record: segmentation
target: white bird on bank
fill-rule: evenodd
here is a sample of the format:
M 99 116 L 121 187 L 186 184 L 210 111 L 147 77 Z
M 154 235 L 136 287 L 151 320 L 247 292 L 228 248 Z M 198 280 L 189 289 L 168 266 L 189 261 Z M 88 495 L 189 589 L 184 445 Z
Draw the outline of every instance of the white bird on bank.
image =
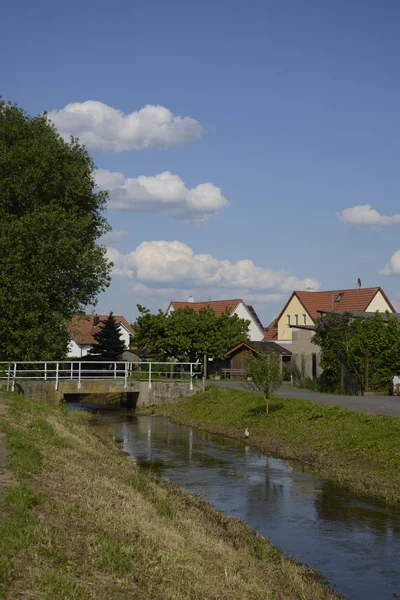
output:
M 246 439 L 249 438 L 249 432 L 248 428 L 246 428 L 244 434 L 244 435 Z

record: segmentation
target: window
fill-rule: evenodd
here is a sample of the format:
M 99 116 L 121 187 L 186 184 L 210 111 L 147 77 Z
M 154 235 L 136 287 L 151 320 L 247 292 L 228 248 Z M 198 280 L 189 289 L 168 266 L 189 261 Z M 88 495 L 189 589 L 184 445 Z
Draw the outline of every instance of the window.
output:
M 303 324 L 306 325 L 306 314 L 303 314 Z
M 295 314 L 295 320 L 297 326 L 298 324 L 298 314 Z
M 287 318 L 287 325 L 290 325 L 290 316 L 288 313 Z
M 336 303 L 340 302 L 344 295 L 344 292 L 340 292 L 337 296 L 335 300 L 335 304 Z

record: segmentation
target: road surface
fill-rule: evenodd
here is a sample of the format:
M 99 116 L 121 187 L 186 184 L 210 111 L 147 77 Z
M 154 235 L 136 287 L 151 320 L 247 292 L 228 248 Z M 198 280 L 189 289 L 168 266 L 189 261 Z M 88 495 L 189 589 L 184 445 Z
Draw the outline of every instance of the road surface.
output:
M 310 400 L 319 403 L 329 405 L 339 405 L 350 409 L 379 414 L 384 414 L 392 416 L 400 417 L 400 396 L 351 396 L 327 394 L 322 394 L 310 391 L 293 388 L 286 382 L 277 390 L 276 395 L 286 398 L 291 398 L 305 400 Z M 207 385 L 216 385 L 220 387 L 224 387 L 252 391 L 257 391 L 255 385 L 250 382 L 220 381 L 207 381 Z

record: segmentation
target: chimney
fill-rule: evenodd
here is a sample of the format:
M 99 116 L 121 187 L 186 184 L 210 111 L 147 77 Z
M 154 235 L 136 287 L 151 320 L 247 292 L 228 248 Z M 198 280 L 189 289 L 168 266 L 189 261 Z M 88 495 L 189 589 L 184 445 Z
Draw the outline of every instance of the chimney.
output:
M 193 303 L 194 301 L 194 300 L 193 296 L 189 296 L 188 301 L 189 303 Z

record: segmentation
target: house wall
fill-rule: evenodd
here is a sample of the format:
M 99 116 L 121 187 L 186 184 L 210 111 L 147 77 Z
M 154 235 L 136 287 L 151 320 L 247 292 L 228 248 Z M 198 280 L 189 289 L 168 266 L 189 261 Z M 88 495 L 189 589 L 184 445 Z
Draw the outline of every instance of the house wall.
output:
M 71 358 L 72 357 L 82 357 L 87 355 L 90 348 L 92 348 L 92 345 L 81 345 L 76 343 L 75 340 L 71 340 L 68 349 L 67 353 L 67 357 Z M 130 336 L 130 332 L 120 323 L 118 327 L 120 334 L 121 339 L 123 340 L 126 348 L 129 349 Z
M 248 331 L 249 339 L 251 341 L 262 341 L 264 338 L 264 332 L 260 330 L 259 326 L 254 320 L 249 312 L 243 303 L 239 303 L 231 315 L 237 314 L 240 319 L 250 320 L 250 323 Z
M 130 332 L 120 323 L 118 327 L 120 333 L 120 337 L 124 342 L 125 346 L 128 350 L 129 346 L 130 340 Z
M 322 372 L 319 362 L 320 360 L 321 349 L 318 345 L 311 343 L 315 332 L 310 330 L 292 329 L 292 347 L 291 345 L 292 354 L 291 361 L 293 374 L 299 373 L 300 377 L 313 379 L 313 354 L 315 355 L 316 367 L 316 377 L 320 376 Z
M 295 315 L 298 314 L 298 325 L 314 325 L 313 321 L 308 313 L 302 304 L 296 296 L 293 297 L 286 308 L 284 312 L 278 321 L 278 336 L 277 343 L 284 341 L 291 341 L 292 337 L 293 329 L 288 326 L 287 319 L 287 315 L 290 315 L 290 325 L 296 325 Z M 304 322 L 304 313 L 306 316 L 306 322 Z
M 69 344 L 68 349 L 67 356 L 70 357 L 80 357 L 81 355 L 81 347 L 73 340 L 71 340 Z
M 245 358 L 248 351 L 243 348 L 236 353 L 231 357 L 230 364 L 230 368 L 233 369 L 247 369 L 246 360 Z
M 74 340 L 71 340 L 71 341 L 68 348 L 67 357 L 82 357 L 87 355 L 89 350 L 92 346 L 90 345 L 81 345 L 77 344 Z
M 375 311 L 384 312 L 388 311 L 392 314 L 392 310 L 389 305 L 380 291 L 378 291 L 372 301 L 368 306 L 366 310 L 368 312 L 377 312 Z

